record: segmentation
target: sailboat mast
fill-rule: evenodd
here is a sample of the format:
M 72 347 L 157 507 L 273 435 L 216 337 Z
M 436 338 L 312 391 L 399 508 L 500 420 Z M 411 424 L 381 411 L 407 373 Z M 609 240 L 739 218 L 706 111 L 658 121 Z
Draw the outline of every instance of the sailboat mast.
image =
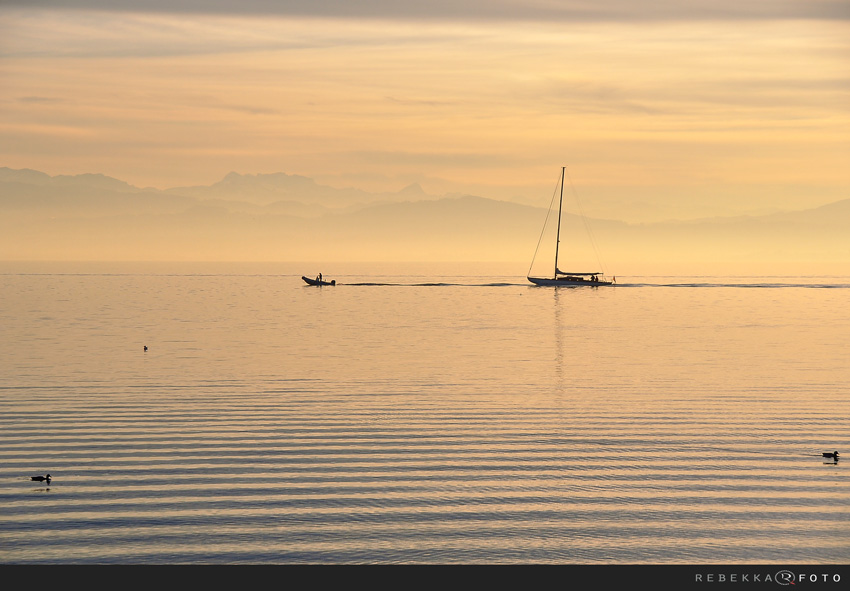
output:
M 565 167 L 562 167 L 562 172 L 560 193 L 559 208 L 557 231 L 556 247 L 555 254 L 555 269 L 553 277 L 557 278 L 558 270 L 558 255 L 560 240 L 561 212 L 562 208 L 563 196 L 564 183 Z

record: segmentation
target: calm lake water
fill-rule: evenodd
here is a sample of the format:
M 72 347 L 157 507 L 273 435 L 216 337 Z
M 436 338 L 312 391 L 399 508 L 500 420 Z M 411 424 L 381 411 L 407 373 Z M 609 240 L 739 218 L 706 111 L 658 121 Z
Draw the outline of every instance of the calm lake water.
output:
M 313 265 L 2 264 L 0 272 L 0 563 L 475 563 L 648 564 L 789 563 L 842 564 L 850 561 L 850 276 L 793 277 L 620 277 L 616 288 L 536 288 L 508 266 L 346 266 L 344 275 Z M 331 288 L 306 287 L 299 277 L 321 271 L 340 284 Z M 847 451 L 847 466 L 820 457 L 833 449 Z M 28 477 L 50 472 L 50 487 Z

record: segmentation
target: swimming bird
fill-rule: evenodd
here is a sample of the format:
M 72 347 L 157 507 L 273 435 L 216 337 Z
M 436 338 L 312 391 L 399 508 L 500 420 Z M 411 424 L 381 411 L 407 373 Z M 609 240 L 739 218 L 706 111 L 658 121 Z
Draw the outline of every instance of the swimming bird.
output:
M 826 458 L 833 458 L 837 460 L 839 459 L 839 451 L 835 451 L 831 453 L 829 452 L 825 452 L 821 455 Z
M 32 482 L 33 481 L 46 481 L 48 485 L 49 483 L 50 485 L 51 478 L 50 474 L 45 475 L 47 476 L 35 476 L 31 477 Z
M 144 349 L 145 352 L 148 351 L 148 348 L 145 344 Z

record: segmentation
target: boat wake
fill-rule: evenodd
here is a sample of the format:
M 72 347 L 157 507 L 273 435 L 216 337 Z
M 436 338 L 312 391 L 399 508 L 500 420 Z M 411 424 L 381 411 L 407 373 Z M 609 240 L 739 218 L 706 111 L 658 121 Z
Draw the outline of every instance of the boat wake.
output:
M 526 285 L 523 283 L 498 282 L 482 283 L 465 283 L 443 282 L 429 282 L 411 283 L 389 282 L 356 282 L 354 283 L 337 283 L 337 285 L 360 286 L 397 287 L 501 287 L 524 286 Z
M 798 283 L 752 282 L 742 283 L 720 282 L 716 283 L 710 282 L 657 283 L 642 282 L 640 283 L 628 283 L 618 284 L 619 287 L 662 287 L 707 288 L 733 288 L 756 289 L 773 289 L 796 288 L 821 289 L 846 289 L 850 288 L 850 284 L 846 283 Z

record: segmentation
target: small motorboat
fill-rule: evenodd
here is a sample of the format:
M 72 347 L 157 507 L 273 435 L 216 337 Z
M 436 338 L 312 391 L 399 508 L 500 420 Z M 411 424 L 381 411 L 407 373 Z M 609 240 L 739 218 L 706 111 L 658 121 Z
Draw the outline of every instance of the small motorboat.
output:
M 302 278 L 308 285 L 315 286 L 335 286 L 336 284 L 335 280 L 331 280 L 330 282 L 322 280 L 320 276 L 314 279 L 309 278 L 303 275 Z

